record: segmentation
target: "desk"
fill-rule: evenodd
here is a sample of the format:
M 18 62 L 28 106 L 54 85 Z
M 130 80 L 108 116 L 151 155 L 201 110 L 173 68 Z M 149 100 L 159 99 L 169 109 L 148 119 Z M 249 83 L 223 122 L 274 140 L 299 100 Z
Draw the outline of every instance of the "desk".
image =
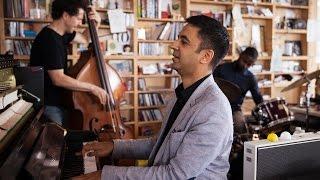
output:
M 305 115 L 306 113 L 306 108 L 302 108 L 295 106 L 291 106 L 293 107 L 289 107 L 290 111 L 291 111 L 296 114 L 296 113 L 303 114 Z M 320 117 L 320 110 L 319 112 L 316 108 L 316 106 L 311 106 L 309 109 L 309 116 L 311 116 Z

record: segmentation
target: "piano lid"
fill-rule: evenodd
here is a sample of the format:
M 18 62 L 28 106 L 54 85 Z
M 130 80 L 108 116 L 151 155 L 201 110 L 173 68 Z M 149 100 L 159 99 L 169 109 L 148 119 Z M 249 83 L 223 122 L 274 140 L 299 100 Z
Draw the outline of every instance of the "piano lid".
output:
M 42 128 L 42 124 L 39 121 L 41 114 L 42 116 L 43 110 L 40 110 L 29 126 L 27 130 L 26 129 L 19 140 L 15 145 L 10 154 L 6 159 L 6 160 L 2 165 L 0 169 L 0 179 L 15 179 L 18 175 L 19 171 L 21 170 L 26 158 L 28 157 L 28 153 L 30 153 L 34 143 L 37 139 L 38 135 Z M 20 133 L 16 132 L 15 135 L 19 134 Z M 12 129 L 10 132 L 14 133 Z M 7 148 L 9 147 L 5 146 L 3 146 Z
M 61 173 L 59 166 L 59 162 L 61 158 L 61 153 L 64 146 L 64 137 L 67 131 L 60 126 L 54 123 L 46 123 L 46 124 L 43 130 L 28 162 L 24 168 L 31 174 L 34 179 L 50 179 L 50 177 L 60 177 Z

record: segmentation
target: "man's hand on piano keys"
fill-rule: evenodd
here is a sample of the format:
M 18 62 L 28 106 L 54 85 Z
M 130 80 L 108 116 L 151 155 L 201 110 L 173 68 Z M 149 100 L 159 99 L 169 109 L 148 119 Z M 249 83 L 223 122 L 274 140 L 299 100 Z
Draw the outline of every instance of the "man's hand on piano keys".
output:
M 105 157 L 110 156 L 112 152 L 114 147 L 114 145 L 112 141 L 108 141 L 106 142 L 97 142 L 87 143 L 87 144 L 83 146 L 82 153 L 83 156 L 87 153 L 88 156 Z
M 72 180 L 100 180 L 101 178 L 101 171 L 98 171 L 90 173 L 84 175 L 73 177 Z

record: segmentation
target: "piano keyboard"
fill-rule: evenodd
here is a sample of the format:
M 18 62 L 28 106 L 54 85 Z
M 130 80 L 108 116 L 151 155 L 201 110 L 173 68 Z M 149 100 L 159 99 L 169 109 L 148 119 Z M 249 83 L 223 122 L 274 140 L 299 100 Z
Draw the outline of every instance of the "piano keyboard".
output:
M 96 158 L 94 157 L 82 156 L 78 156 L 74 154 L 81 151 L 83 146 L 86 142 L 95 140 L 93 136 L 89 133 L 87 131 L 87 134 L 84 134 L 74 135 L 78 133 L 71 133 L 71 139 L 70 136 L 66 138 L 66 143 L 67 148 L 66 148 L 63 166 L 62 179 L 69 179 L 69 178 L 85 174 L 92 172 L 97 171 L 97 165 Z M 76 136 L 81 136 L 80 138 Z
M 62 179 L 68 179 L 75 176 L 78 176 L 84 173 L 84 165 L 83 158 L 84 157 L 75 155 L 76 152 L 80 152 L 82 149 L 82 143 L 75 142 L 71 142 L 67 144 L 67 149 L 66 149 L 64 161 L 63 166 L 63 171 L 62 175 L 63 175 Z

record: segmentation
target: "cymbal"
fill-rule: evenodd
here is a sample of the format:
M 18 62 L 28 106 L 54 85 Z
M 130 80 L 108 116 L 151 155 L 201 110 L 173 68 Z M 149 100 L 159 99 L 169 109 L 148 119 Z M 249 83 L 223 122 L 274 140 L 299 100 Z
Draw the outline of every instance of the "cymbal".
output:
M 217 84 L 222 91 L 228 99 L 230 101 L 228 102 L 235 101 L 240 97 L 241 91 L 238 85 L 235 84 L 231 82 L 220 78 L 214 77 L 214 79 Z
M 294 88 L 301 87 L 303 84 L 308 82 L 309 79 L 309 81 L 318 77 L 319 77 L 320 73 L 320 70 L 316 70 L 318 71 L 315 71 L 302 77 L 302 78 L 294 82 L 288 86 L 281 90 L 281 92 L 284 92 L 290 90 Z

